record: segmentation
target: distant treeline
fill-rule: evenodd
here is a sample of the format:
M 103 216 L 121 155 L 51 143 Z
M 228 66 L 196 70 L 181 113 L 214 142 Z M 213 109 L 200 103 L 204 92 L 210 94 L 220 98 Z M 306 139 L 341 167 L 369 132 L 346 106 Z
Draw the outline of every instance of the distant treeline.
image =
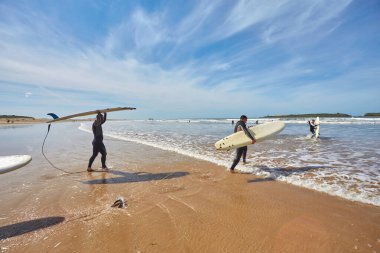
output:
M 10 115 L 0 115 L 0 118 L 6 118 L 10 119 L 23 118 L 34 119 L 33 117 L 25 116 Z
M 333 114 L 329 113 L 321 113 L 317 114 L 298 114 L 280 115 L 268 115 L 262 118 L 306 118 L 325 117 L 329 117 L 333 118 L 342 117 L 352 117 L 352 116 L 348 114 L 338 113 Z
M 367 113 L 363 116 L 368 117 L 380 117 L 380 113 Z

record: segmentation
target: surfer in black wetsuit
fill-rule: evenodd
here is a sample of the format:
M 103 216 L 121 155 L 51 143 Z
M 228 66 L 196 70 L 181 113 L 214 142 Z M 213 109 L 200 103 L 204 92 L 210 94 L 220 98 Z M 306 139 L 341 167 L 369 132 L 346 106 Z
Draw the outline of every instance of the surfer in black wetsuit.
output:
M 252 144 L 253 144 L 257 141 L 255 139 L 248 130 L 246 126 L 247 118 L 245 115 L 243 115 L 239 118 L 241 119 L 236 123 L 234 130 L 235 133 L 239 131 L 244 131 L 247 136 L 248 137 L 252 140 Z M 243 162 L 245 162 L 245 158 L 247 150 L 247 146 L 242 147 L 238 148 L 237 147 L 236 156 L 230 169 L 231 172 L 233 172 L 236 166 L 239 162 L 242 155 L 243 155 Z
M 312 137 L 316 136 L 315 135 L 315 130 L 317 126 L 315 123 L 315 122 L 314 118 L 312 121 L 308 121 L 308 123 L 310 127 L 310 132 L 312 133 Z
M 105 113 L 104 112 L 104 117 L 99 111 L 94 122 L 92 126 L 92 130 L 94 135 L 94 139 L 92 143 L 93 147 L 93 153 L 90 159 L 89 160 L 87 171 L 90 172 L 94 171 L 91 167 L 95 159 L 99 152 L 100 152 L 102 156 L 101 155 L 102 169 L 105 170 L 109 170 L 106 166 L 106 156 L 107 154 L 105 146 L 103 142 L 103 137 L 102 124 L 104 124 L 105 123 L 107 114 Z

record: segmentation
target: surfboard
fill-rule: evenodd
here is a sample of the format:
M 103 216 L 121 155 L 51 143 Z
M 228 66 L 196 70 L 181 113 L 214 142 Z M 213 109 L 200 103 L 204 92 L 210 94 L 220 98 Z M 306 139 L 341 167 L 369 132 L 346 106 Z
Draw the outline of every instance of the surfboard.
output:
M 73 118 L 78 117 L 86 116 L 96 114 L 99 112 L 103 113 L 106 112 L 110 112 L 126 110 L 134 110 L 137 108 L 129 107 L 118 107 L 114 108 L 110 108 L 98 110 L 91 111 L 75 114 L 62 117 L 59 117 L 53 113 L 49 113 L 48 115 L 52 116 L 54 119 L 47 122 L 47 123 L 51 123 L 69 119 Z
M 245 146 L 252 144 L 251 139 L 245 135 L 244 131 L 240 131 L 227 136 L 220 140 L 215 143 L 215 148 L 218 150 L 228 150 L 237 148 Z M 251 134 L 257 141 L 261 141 L 270 136 L 276 134 L 280 132 L 285 128 L 285 124 L 282 122 L 270 122 L 247 128 Z
M 315 121 L 316 128 L 315 131 L 315 139 L 318 139 L 320 134 L 320 121 L 318 116 Z
M 14 155 L 10 156 L 0 156 L 0 174 L 6 173 L 17 169 L 22 167 L 28 164 L 32 159 L 33 158 L 29 155 Z

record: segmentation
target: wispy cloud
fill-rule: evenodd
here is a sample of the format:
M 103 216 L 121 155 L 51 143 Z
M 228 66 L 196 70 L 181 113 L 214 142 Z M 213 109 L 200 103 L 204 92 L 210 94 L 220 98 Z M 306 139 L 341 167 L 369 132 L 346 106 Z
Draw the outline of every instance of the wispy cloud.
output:
M 109 33 L 105 41 L 105 48 L 108 53 L 121 54 L 121 56 L 126 56 L 132 53 L 136 56 L 139 54 L 147 54 L 158 44 L 170 40 L 170 35 L 166 29 L 162 24 L 163 14 L 159 13 L 147 13 L 142 9 L 138 7 L 131 15 L 132 16 L 126 18 L 118 25 L 114 28 L 111 28 Z
M 24 94 L 25 98 L 28 98 L 32 95 L 34 94 L 30 92 L 25 92 Z
M 322 38 L 335 30 L 341 23 L 339 19 L 336 20 L 341 12 L 350 4 L 351 0 L 342 0 L 333 2 L 329 1 L 318 1 L 314 2 L 310 1 L 302 1 L 295 3 L 290 3 L 284 4 L 284 13 L 276 17 L 265 25 L 265 29 L 262 34 L 262 37 L 266 42 L 271 43 L 281 40 L 292 38 L 296 39 L 302 37 L 312 34 L 316 37 Z M 291 17 L 292 18 L 285 19 L 284 15 Z

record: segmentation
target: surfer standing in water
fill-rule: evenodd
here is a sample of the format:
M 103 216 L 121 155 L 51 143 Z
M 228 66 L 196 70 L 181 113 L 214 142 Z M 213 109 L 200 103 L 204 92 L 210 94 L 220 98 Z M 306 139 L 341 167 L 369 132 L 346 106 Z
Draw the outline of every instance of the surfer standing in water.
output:
M 93 153 L 90 159 L 89 160 L 87 171 L 89 172 L 93 172 L 94 171 L 91 167 L 95 159 L 99 152 L 101 153 L 101 157 L 102 167 L 103 170 L 108 170 L 108 169 L 105 162 L 106 162 L 106 156 L 107 154 L 105 146 L 103 142 L 103 137 L 102 124 L 104 124 L 106 120 L 107 113 L 105 111 L 104 116 L 103 116 L 99 111 L 93 124 L 92 126 L 92 130 L 94 135 L 94 139 L 92 143 L 93 147 Z
M 315 130 L 317 126 L 315 123 L 315 121 L 313 118 L 310 122 L 309 120 L 308 123 L 310 127 L 310 131 L 312 134 L 311 138 L 313 138 L 315 135 Z
M 234 130 L 235 133 L 239 131 L 244 131 L 247 136 L 248 137 L 252 140 L 252 144 L 253 144 L 257 141 L 255 139 L 248 130 L 246 126 L 247 120 L 248 120 L 247 116 L 243 115 L 239 118 L 241 119 L 236 123 Z M 236 155 L 236 156 L 230 169 L 230 172 L 234 172 L 234 170 L 236 166 L 239 162 L 242 155 L 243 155 L 243 162 L 245 163 L 246 154 L 247 150 L 247 146 L 245 146 L 243 147 L 237 148 Z

